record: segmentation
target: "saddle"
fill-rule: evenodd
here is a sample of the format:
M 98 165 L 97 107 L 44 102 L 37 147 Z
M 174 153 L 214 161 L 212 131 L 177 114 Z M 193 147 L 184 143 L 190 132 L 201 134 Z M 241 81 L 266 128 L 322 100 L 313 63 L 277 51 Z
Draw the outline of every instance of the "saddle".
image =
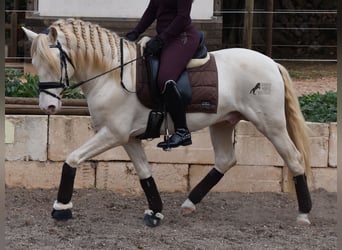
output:
M 177 86 L 184 102 L 187 106 L 186 112 L 196 112 L 217 113 L 218 92 L 217 87 L 218 79 L 215 59 L 208 51 L 205 45 L 204 36 L 202 32 L 200 34 L 200 44 L 193 58 L 189 63 L 186 70 L 181 75 L 177 81 Z M 157 85 L 157 80 L 159 65 L 159 57 L 153 57 L 148 59 L 137 61 L 137 71 L 136 85 L 137 97 L 142 104 L 151 110 L 148 121 L 147 128 L 144 134 L 139 136 L 140 139 L 151 139 L 160 137 L 160 128 L 166 113 L 164 102 Z M 141 54 L 141 49 L 139 45 L 137 50 L 138 58 Z

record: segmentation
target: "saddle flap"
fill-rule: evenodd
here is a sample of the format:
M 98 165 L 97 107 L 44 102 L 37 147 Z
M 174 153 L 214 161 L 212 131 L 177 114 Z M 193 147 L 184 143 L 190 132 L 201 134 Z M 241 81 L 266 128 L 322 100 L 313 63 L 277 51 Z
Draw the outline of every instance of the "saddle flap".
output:
M 177 87 L 181 95 L 183 101 L 185 105 L 189 105 L 191 102 L 192 95 L 192 91 L 189 79 L 189 76 L 187 71 L 184 71 L 179 78 L 177 82 Z
M 157 85 L 157 81 L 159 68 L 159 58 L 156 56 L 152 56 L 147 59 L 144 60 L 145 62 L 146 69 L 147 73 L 149 90 L 152 96 L 156 97 L 158 99 L 157 102 L 160 102 L 161 95 Z

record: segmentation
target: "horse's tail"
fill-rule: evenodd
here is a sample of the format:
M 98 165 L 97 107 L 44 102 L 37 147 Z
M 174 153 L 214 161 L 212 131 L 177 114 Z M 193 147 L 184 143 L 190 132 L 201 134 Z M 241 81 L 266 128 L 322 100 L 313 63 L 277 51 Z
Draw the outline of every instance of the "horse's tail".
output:
M 301 111 L 299 102 L 290 76 L 288 72 L 284 66 L 278 64 L 278 67 L 281 74 L 284 82 L 285 92 L 285 110 L 287 129 L 290 137 L 297 149 L 300 153 L 302 157 L 302 164 L 304 168 L 307 177 L 309 178 L 311 169 L 310 158 L 309 128 L 305 122 L 305 120 Z M 288 181 L 290 190 L 293 190 L 293 181 Z M 292 173 L 288 172 L 288 180 L 292 179 Z

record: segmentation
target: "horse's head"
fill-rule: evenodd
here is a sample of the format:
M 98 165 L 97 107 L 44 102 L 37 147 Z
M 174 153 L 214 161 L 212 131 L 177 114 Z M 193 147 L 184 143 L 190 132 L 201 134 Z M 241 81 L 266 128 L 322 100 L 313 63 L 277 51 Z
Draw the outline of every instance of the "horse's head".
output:
M 74 73 L 74 66 L 68 55 L 67 51 L 63 46 L 63 42 L 58 40 L 58 35 L 57 31 L 53 26 L 49 30 L 48 34 L 38 34 L 25 28 L 23 28 L 27 36 L 32 43 L 31 50 L 32 63 L 39 77 L 39 88 L 40 92 L 39 99 L 39 106 L 46 114 L 56 114 L 61 108 L 61 95 L 64 90 L 69 84 L 69 79 Z

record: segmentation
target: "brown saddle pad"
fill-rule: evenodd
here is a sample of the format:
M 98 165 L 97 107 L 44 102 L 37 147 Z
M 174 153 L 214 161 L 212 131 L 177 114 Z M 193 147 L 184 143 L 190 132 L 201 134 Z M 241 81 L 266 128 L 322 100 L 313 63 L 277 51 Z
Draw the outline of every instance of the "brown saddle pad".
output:
M 217 112 L 218 96 L 218 80 L 217 69 L 215 59 L 213 55 L 210 55 L 210 60 L 205 64 L 201 66 L 189 69 L 187 69 L 189 75 L 189 79 L 192 90 L 192 97 L 191 104 L 187 108 L 187 112 L 196 112 L 215 113 Z M 145 64 L 143 60 L 138 60 L 136 64 L 136 70 L 137 74 L 136 79 L 136 89 L 138 98 L 143 105 L 151 109 L 159 108 L 154 106 L 151 95 L 149 89 Z

